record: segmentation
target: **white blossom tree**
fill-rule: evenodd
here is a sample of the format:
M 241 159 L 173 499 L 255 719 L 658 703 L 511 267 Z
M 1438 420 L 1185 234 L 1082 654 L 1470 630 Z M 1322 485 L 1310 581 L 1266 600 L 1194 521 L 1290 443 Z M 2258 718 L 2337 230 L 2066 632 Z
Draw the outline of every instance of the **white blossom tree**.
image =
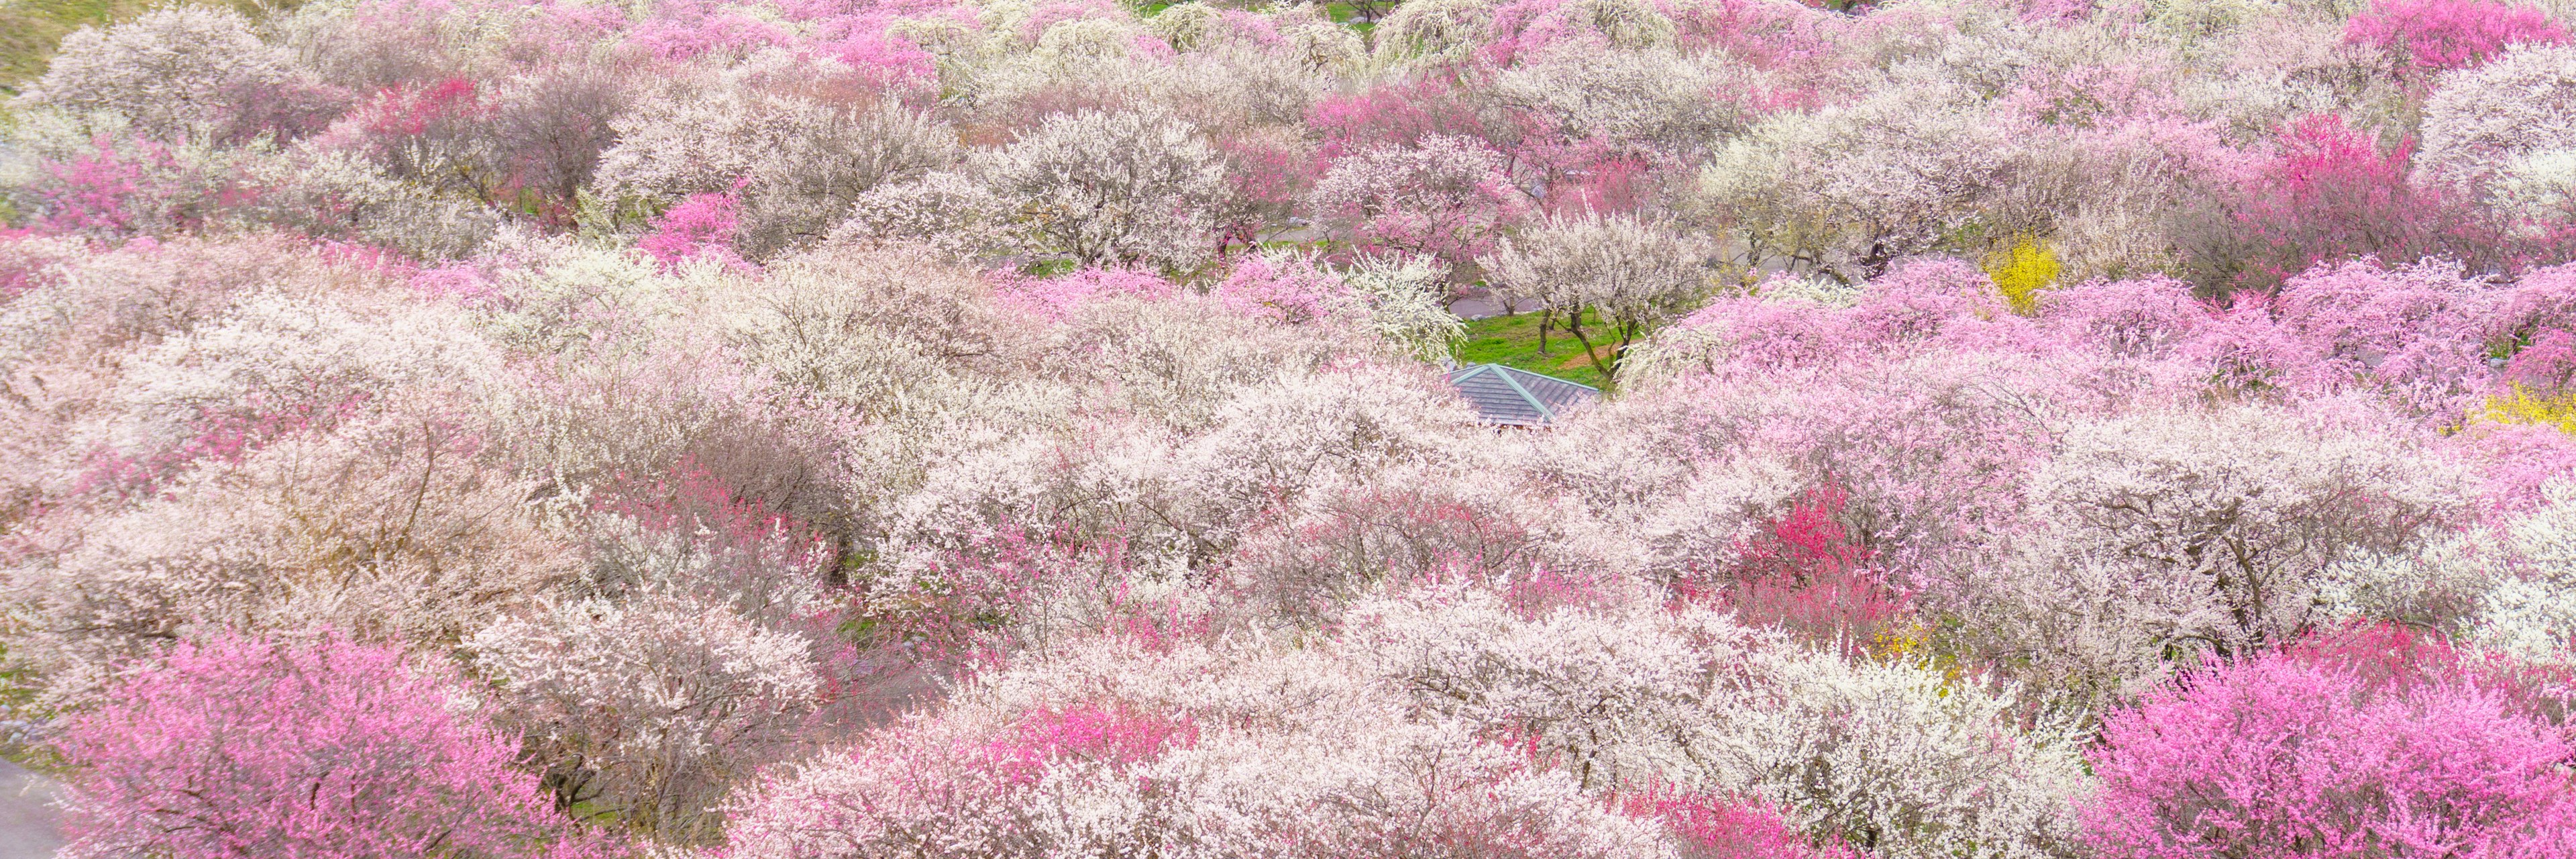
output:
M 1084 265 L 1151 265 L 1180 271 L 1195 267 L 1216 252 L 1214 210 L 1225 194 L 1224 167 L 1218 154 L 1189 123 L 1157 110 L 1084 113 L 1051 117 L 1025 137 L 989 154 L 980 167 L 992 190 L 1007 201 L 1024 245 L 1031 251 L 1065 255 Z

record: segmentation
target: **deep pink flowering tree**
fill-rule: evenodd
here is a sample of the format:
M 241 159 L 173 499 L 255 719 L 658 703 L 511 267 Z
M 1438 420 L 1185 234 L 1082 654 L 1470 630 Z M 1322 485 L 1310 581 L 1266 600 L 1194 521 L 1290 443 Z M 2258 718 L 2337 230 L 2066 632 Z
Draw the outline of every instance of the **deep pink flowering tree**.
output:
M 1658 820 L 1671 828 L 1682 859 L 1860 859 L 1861 854 L 1842 844 L 1819 845 L 1782 819 L 1777 811 L 1758 801 L 1730 801 L 1721 797 L 1669 787 L 1664 787 L 1620 796 L 1619 809 L 1630 816 Z
M 1114 704 L 1080 704 L 1028 713 L 1018 724 L 986 745 L 987 765 L 1006 782 L 1023 786 L 1034 784 L 1047 769 L 1067 761 L 1089 761 L 1122 770 L 1160 756 L 1166 749 L 1190 747 L 1196 743 L 1199 730 L 1186 714 L 1170 716 L 1139 712 Z
M 87 150 L 64 161 L 46 161 L 39 165 L 43 178 L 22 190 L 32 205 L 30 226 L 42 233 L 118 238 L 139 234 L 160 234 L 203 225 L 226 200 L 225 189 L 209 183 L 167 145 L 146 139 L 95 136 Z
M 2393 266 L 2445 258 L 2474 273 L 2508 274 L 2564 259 L 2565 231 L 2550 225 L 2515 221 L 2519 215 L 2483 204 L 2457 183 L 2430 181 L 2418 167 L 2411 137 L 2383 147 L 2379 138 L 2333 114 L 2313 114 L 2285 124 L 2268 157 L 2254 166 L 2239 188 L 2221 198 L 2217 218 L 2184 228 L 2181 235 L 2191 275 L 2206 291 L 2275 290 L 2283 280 L 2313 266 L 2373 256 Z
M 888 29 L 895 21 L 888 15 L 863 13 L 830 17 L 818 23 L 815 32 L 819 52 L 835 58 L 855 69 L 869 82 L 884 88 L 910 88 L 934 84 L 936 79 L 935 58 L 909 39 Z
M 380 91 L 369 103 L 360 106 L 349 118 L 357 124 L 348 131 L 362 136 L 361 140 L 380 146 L 396 146 L 404 139 L 428 135 L 447 136 L 463 133 L 459 125 L 477 120 L 482 109 L 483 87 L 471 78 L 453 77 L 428 85 Z
M 391 648 L 353 643 L 335 635 L 291 643 L 226 633 L 200 644 L 182 643 L 161 660 L 128 674 L 98 706 L 65 718 L 58 748 L 78 769 L 71 782 L 67 826 L 77 849 L 93 855 L 150 855 L 200 859 L 264 856 L 303 859 L 548 856 L 575 845 L 535 788 L 535 779 L 510 767 L 517 743 L 477 723 L 451 671 Z
M 654 219 L 653 232 L 638 241 L 638 247 L 668 268 L 702 257 L 723 262 L 740 262 L 733 248 L 739 224 L 738 203 L 733 195 L 701 193 L 689 196 Z
M 36 191 L 43 216 L 39 226 L 53 232 L 90 232 L 115 234 L 134 227 L 141 219 L 131 198 L 142 192 L 146 177 L 144 165 L 129 157 L 121 157 L 109 140 L 103 137 L 96 141 L 96 153 L 80 156 L 68 163 L 48 165 L 48 171 L 57 186 Z M 148 145 L 143 157 L 166 156 L 166 149 Z
M 459 76 L 379 90 L 342 116 L 312 142 L 321 149 L 351 152 L 367 159 L 390 177 L 449 195 L 477 201 L 497 198 L 512 182 L 504 157 L 518 154 L 496 151 L 483 140 L 491 133 L 496 104 L 494 87 L 472 78 Z
M 1775 626 L 1812 641 L 1854 649 L 1868 645 L 1902 621 L 1909 608 L 1907 597 L 1889 587 L 1882 572 L 1869 563 L 1872 553 L 1854 542 L 1850 530 L 1835 518 L 1846 513 L 1848 493 L 1829 487 L 1810 491 L 1781 516 L 1758 525 L 1756 534 L 1736 542 L 1734 563 L 1714 582 L 1685 582 L 1678 590 L 1688 597 L 1693 591 L 1715 587 L 1713 596 L 1751 625 Z
M 2300 118 L 2282 131 L 2275 155 L 2233 210 L 2233 247 L 2217 251 L 2209 275 L 2222 287 L 2270 289 L 2291 275 L 2317 264 L 2373 255 L 2392 262 L 2410 263 L 2429 256 L 2452 256 L 2477 269 L 2501 265 L 2507 249 L 2502 236 L 2479 230 L 2457 201 L 2438 188 L 2418 186 L 2409 180 L 2412 140 L 2384 150 L 2368 133 L 2349 127 L 2340 115 L 2320 114 Z
M 2576 825 L 2576 792 L 2564 767 L 2572 748 L 2562 728 L 2511 712 L 2502 696 L 2459 681 L 2439 681 L 2410 687 L 2372 683 L 2351 667 L 2277 655 L 2206 665 L 2107 719 L 2093 766 L 2102 779 L 2101 795 L 2085 812 L 2090 841 L 2102 856 L 2118 859 L 2433 856 L 2565 856 Z

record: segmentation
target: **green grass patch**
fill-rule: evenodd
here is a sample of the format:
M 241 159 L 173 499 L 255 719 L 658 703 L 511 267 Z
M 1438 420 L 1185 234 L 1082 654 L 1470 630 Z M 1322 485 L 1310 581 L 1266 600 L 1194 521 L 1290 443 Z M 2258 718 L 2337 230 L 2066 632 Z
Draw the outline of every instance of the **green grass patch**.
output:
M 0 0 L 0 94 L 15 95 L 43 73 L 61 39 L 84 25 L 104 25 L 132 18 L 157 7 L 171 4 L 156 0 Z M 299 0 L 268 2 L 261 0 L 207 0 L 206 5 L 229 6 L 256 20 L 264 15 L 292 10 Z
M 1031 261 L 1021 266 L 1020 273 L 1025 276 L 1039 278 L 1055 277 L 1072 273 L 1080 269 L 1079 261 L 1069 258 L 1051 258 Z
M 1325 5 L 1324 10 L 1326 15 L 1332 22 L 1346 26 L 1366 37 L 1373 29 L 1378 21 L 1361 18 L 1357 8 L 1348 2 L 1332 2 Z
M 128 0 L 6 0 L 0 3 L 0 90 L 14 95 L 28 82 L 41 75 L 61 38 L 85 24 L 102 24 L 114 19 L 138 13 L 148 7 Z
M 1467 321 L 1467 336 L 1455 350 L 1461 365 L 1494 363 L 1560 378 L 1597 388 L 1604 387 L 1605 380 L 1575 338 L 1561 330 L 1561 325 L 1551 330 L 1547 339 L 1547 353 L 1539 350 L 1539 316 L 1533 312 Z

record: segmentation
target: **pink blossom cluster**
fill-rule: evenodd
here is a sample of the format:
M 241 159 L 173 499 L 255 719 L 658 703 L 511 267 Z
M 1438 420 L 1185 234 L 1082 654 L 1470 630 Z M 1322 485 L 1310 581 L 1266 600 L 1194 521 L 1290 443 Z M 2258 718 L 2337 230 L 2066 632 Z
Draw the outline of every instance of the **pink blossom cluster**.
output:
M 2576 57 L 2559 8 L 2489 0 L 2090 3 L 2055 0 L 1375 0 L 1346 4 L 969 0 L 311 0 L 289 11 L 194 5 L 139 10 L 65 36 L 7 105 L 0 175 L 0 756 L 61 783 L 70 855 L 198 857 L 1766 857 L 1924 859 L 2576 856 Z M 1547 400 L 1539 425 L 1500 424 L 1478 377 Z M 1488 362 L 1597 379 L 1598 390 L 1457 370 Z
M 567 839 L 535 789 L 535 779 L 511 768 L 516 744 L 456 711 L 470 693 L 436 664 L 410 664 L 397 649 L 364 646 L 329 633 L 304 641 L 269 641 L 227 634 L 174 648 L 165 658 L 122 679 L 113 695 L 61 725 L 60 748 L 86 765 L 67 826 L 89 851 L 147 850 L 192 858 L 260 854 L 305 857 L 362 857 L 498 851 L 577 856 L 589 847 Z
M 2091 837 L 2104 855 L 2150 857 L 2219 856 L 2356 856 L 2396 850 L 2475 856 L 2555 856 L 2570 850 L 2576 811 L 2559 770 L 2570 753 L 2563 730 L 2464 677 L 2440 677 L 2412 686 L 2375 680 L 2335 661 L 2269 656 L 2252 660 L 2204 666 L 2105 722 L 2106 747 L 2095 763 L 2104 780 L 2103 794 L 2087 812 L 2095 822 Z

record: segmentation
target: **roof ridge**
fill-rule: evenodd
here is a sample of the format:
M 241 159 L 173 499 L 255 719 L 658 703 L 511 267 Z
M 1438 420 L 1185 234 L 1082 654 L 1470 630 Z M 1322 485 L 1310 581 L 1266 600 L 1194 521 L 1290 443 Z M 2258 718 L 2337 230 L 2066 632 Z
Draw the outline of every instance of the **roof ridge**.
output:
M 1599 390 L 1587 385 L 1495 362 L 1487 362 L 1446 371 L 1444 375 L 1453 388 L 1473 405 L 1483 421 L 1490 424 L 1521 426 L 1546 426 L 1561 417 L 1560 408 L 1582 404 L 1600 396 Z
M 1496 373 L 1497 377 L 1504 381 L 1530 405 L 1537 410 L 1543 423 L 1553 423 L 1555 412 L 1541 399 L 1533 394 L 1517 380 L 1508 373 Z

